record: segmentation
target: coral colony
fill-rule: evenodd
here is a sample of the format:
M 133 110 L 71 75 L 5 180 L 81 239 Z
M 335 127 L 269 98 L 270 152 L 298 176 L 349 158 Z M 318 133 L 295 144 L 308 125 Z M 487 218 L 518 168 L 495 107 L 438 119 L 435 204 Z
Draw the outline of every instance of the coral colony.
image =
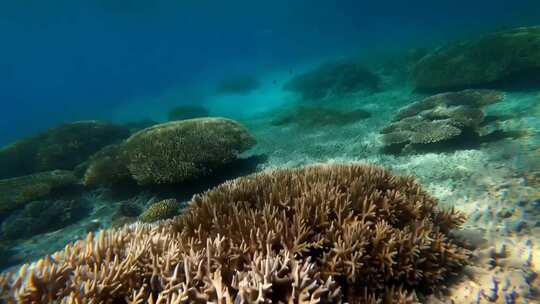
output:
M 361 59 L 329 60 L 298 71 L 291 70 L 281 80 L 273 74 L 270 86 L 265 75 L 240 74 L 222 78 L 205 98 L 228 102 L 236 98 L 255 99 L 271 87 L 285 104 L 258 114 L 223 117 L 211 102 L 202 104 L 179 102 L 162 111 L 162 116 L 122 123 L 83 121 L 62 124 L 0 148 L 0 303 L 130 303 L 135 304 L 224 303 L 364 303 L 368 304 L 441 303 L 539 303 L 540 177 L 540 127 L 538 90 L 509 90 L 507 86 L 540 71 L 540 26 L 506 29 L 429 50 L 415 50 L 379 64 L 364 64 Z

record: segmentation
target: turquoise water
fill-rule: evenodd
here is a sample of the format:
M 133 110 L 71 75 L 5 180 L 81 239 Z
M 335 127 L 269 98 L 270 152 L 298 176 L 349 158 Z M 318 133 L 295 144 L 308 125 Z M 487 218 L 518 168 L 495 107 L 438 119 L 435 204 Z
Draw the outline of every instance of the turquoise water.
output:
M 302 303 L 302 296 L 316 303 L 540 303 L 540 243 L 540 5 L 534 1 L 423 1 L 372 3 L 353 1 L 237 1 L 222 3 L 207 1 L 61 1 L 48 2 L 0 3 L 0 101 L 0 270 L 0 303 L 57 303 L 70 300 L 104 303 L 153 303 L 163 296 L 163 303 L 255 303 L 258 294 L 264 303 Z M 449 225 L 443 213 L 429 211 L 433 199 L 440 210 L 453 208 L 465 218 L 460 225 Z M 380 166 L 395 178 L 382 181 L 368 166 Z M 414 178 L 423 196 L 408 182 L 393 184 L 405 175 Z M 114 269 L 125 276 L 103 279 L 107 269 Z M 387 238 L 378 240 L 373 233 L 390 226 Z M 375 215 L 366 216 L 364 202 L 373 202 Z M 213 213 L 200 207 L 201 200 L 216 205 Z M 301 264 L 308 268 L 295 277 L 293 269 Z M 264 263 L 283 266 L 282 270 L 263 268 Z M 213 245 L 220 236 L 231 245 Z M 93 243 L 92 249 L 68 255 Z M 115 264 L 114 258 L 126 263 L 125 269 Z M 101 286 L 89 291 L 88 282 Z M 416 211 L 402 211 L 418 203 Z M 414 254 L 405 249 L 416 243 Z M 347 211 L 338 209 L 341 198 Z M 294 285 L 299 276 L 305 285 Z M 343 222 L 340 214 L 351 214 Z M 200 262 L 200 270 L 189 268 Z

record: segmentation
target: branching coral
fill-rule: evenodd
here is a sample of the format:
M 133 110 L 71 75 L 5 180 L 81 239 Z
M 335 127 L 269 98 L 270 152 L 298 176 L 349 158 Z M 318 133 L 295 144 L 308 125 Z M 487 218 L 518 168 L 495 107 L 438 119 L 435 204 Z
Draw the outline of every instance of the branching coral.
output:
M 441 143 L 471 135 L 480 136 L 479 128 L 485 120 L 485 115 L 481 107 L 503 100 L 502 94 L 496 91 L 488 90 L 464 90 L 464 91 L 445 93 L 432 96 L 402 108 L 396 115 L 393 122 L 382 130 L 382 140 L 385 146 L 401 151 L 412 151 L 429 146 L 429 144 Z
M 468 251 L 455 244 L 449 232 L 463 223 L 464 217 L 453 210 L 439 211 L 435 209 L 436 201 L 427 195 L 411 178 L 394 176 L 380 167 L 353 165 L 322 165 L 290 170 L 286 169 L 248 176 L 231 181 L 194 198 L 181 216 L 155 225 L 140 224 L 117 230 L 102 231 L 96 238 L 91 233 L 86 240 L 69 245 L 63 250 L 30 266 L 23 266 L 18 274 L 0 276 L 0 288 L 5 301 L 46 302 L 55 299 L 62 303 L 110 302 L 133 303 L 336 303 L 344 301 L 358 303 L 416 303 L 412 291 L 423 292 L 439 286 L 446 277 L 467 261 Z

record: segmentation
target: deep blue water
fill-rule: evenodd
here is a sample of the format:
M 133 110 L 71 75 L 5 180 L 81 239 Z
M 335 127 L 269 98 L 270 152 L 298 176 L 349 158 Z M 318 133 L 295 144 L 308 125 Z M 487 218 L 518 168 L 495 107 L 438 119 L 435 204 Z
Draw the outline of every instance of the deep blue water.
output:
M 0 1 L 0 99 L 2 107 L 0 118 L 0 145 L 61 122 L 83 119 L 109 118 L 112 108 L 148 97 L 155 96 L 172 87 L 189 89 L 193 85 L 203 83 L 208 79 L 246 71 L 260 73 L 270 69 L 285 68 L 322 56 L 357 54 L 389 49 L 428 45 L 503 27 L 534 24 L 540 22 L 540 2 L 535 0 L 447 1 L 325 1 L 314 0 L 232 1 L 183 1 L 105 0 L 87 1 L 55 0 Z

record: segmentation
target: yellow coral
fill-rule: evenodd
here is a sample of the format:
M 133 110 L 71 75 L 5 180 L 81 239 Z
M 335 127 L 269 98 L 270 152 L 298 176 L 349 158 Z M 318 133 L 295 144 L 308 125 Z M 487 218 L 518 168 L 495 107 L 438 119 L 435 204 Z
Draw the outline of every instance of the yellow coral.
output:
M 177 214 L 179 206 L 179 203 L 174 199 L 167 199 L 155 203 L 150 206 L 139 216 L 139 220 L 143 222 L 152 222 L 169 218 L 171 218 Z

